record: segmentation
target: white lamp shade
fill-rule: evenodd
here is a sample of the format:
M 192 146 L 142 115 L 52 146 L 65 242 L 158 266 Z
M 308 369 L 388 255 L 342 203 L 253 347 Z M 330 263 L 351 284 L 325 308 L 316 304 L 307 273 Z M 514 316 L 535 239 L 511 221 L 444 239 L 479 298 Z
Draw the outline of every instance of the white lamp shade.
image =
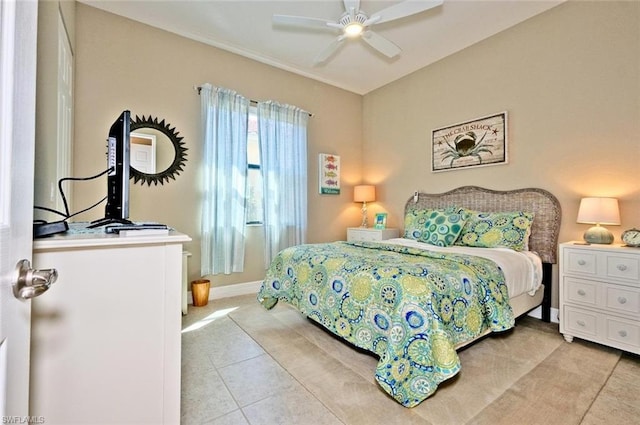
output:
M 359 185 L 354 187 L 354 202 L 371 202 L 375 200 L 375 186 L 371 185 Z
M 579 223 L 593 224 L 620 225 L 620 220 L 618 204 L 617 199 L 613 198 L 587 197 L 589 198 L 582 198 L 579 209 L 577 221 Z

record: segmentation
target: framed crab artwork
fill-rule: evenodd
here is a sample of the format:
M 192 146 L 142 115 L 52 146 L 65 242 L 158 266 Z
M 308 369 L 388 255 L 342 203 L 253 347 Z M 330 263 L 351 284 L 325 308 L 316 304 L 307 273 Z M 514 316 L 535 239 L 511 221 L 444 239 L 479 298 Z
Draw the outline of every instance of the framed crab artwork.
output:
M 491 115 L 437 129 L 432 131 L 432 172 L 446 171 L 464 168 L 506 164 L 507 160 L 507 112 L 503 112 Z

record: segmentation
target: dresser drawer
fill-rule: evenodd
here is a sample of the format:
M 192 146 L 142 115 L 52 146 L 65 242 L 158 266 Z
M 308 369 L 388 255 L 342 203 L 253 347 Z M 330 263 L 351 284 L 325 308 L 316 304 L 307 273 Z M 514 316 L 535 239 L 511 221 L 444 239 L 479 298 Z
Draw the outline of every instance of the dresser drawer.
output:
M 564 250 L 564 268 L 566 273 L 584 276 L 606 278 L 610 278 L 640 286 L 640 256 L 631 254 L 630 255 L 590 249 L 569 248 Z
M 578 336 L 584 336 L 590 339 L 596 339 L 598 335 L 598 314 L 593 312 L 570 307 L 565 307 L 564 312 L 564 321 L 563 326 L 564 330 L 573 335 Z
M 640 318 L 640 290 L 636 290 L 633 288 L 627 288 L 620 286 L 608 286 L 606 289 L 605 301 L 606 308 L 618 313 L 634 313 L 636 318 Z
M 599 283 L 594 281 L 582 280 L 570 277 L 565 277 L 563 283 L 564 297 L 567 302 L 576 303 L 596 307 L 599 303 L 598 297 Z
M 371 241 L 381 241 L 393 238 L 397 238 L 399 234 L 399 230 L 392 228 L 381 229 L 371 228 L 347 228 L 347 241 L 358 241 L 362 242 Z
M 377 232 L 365 230 L 349 229 L 348 231 L 348 235 L 347 239 L 350 241 L 378 241 L 382 240 L 382 232 Z
M 608 254 L 606 257 L 606 276 L 608 277 L 627 281 L 640 286 L 639 282 L 640 280 L 640 257 L 636 256 L 629 256 Z
M 612 345 L 624 349 L 637 352 L 640 347 L 640 323 L 609 317 L 605 317 L 606 340 Z
M 635 321 L 577 308 L 565 307 L 563 317 L 561 320 L 561 332 L 566 335 L 575 336 L 621 349 L 636 353 L 640 353 L 640 322 Z
M 594 277 L 598 275 L 598 271 L 597 256 L 596 252 L 583 251 L 583 250 L 566 249 L 565 251 L 564 266 L 567 272 Z

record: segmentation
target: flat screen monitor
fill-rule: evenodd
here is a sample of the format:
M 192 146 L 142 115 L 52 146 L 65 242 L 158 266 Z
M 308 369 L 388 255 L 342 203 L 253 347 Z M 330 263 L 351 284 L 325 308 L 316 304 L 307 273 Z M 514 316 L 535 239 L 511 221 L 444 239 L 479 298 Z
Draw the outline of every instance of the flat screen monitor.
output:
M 130 111 L 124 110 L 121 114 L 111 126 L 108 134 L 107 145 L 107 163 L 109 171 L 107 178 L 107 201 L 104 218 L 96 221 L 92 223 L 92 227 L 114 223 L 123 223 L 130 224 L 129 217 L 129 191 L 130 169 Z

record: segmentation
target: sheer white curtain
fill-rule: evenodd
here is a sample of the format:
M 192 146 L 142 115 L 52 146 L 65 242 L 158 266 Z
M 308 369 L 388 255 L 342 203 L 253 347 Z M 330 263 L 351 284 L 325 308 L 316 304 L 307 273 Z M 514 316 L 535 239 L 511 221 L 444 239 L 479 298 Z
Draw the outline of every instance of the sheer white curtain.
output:
M 281 105 L 275 102 L 258 102 L 258 130 L 263 180 L 265 251 L 265 266 L 268 267 L 275 255 L 285 247 L 306 243 L 307 221 L 307 134 L 308 112 L 290 105 Z
M 246 212 L 247 132 L 249 100 L 234 91 L 205 84 L 200 90 L 204 140 L 203 165 L 203 198 L 201 216 L 201 275 L 242 272 L 244 263 L 245 221 Z

